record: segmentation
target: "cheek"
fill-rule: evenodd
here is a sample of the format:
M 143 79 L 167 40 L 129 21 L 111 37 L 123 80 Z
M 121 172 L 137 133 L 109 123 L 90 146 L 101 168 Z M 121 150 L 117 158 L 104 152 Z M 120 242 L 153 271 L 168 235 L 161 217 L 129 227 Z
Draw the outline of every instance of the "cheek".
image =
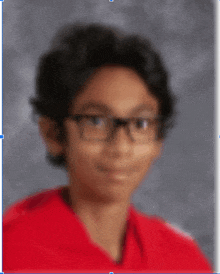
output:
M 79 135 L 78 128 L 73 126 L 73 124 L 66 122 L 67 136 L 68 136 L 67 140 L 67 144 L 65 147 L 65 153 L 69 171 L 72 173 L 74 172 L 81 173 L 86 171 L 90 173 L 92 172 L 92 167 L 94 167 L 95 163 L 100 160 L 101 151 L 101 147 L 96 144 L 86 142 L 81 140 Z
M 85 141 L 82 145 L 80 142 L 70 145 L 67 154 L 67 160 L 69 165 L 69 169 L 77 173 L 87 174 L 91 174 L 93 172 L 95 165 L 99 160 L 100 162 L 101 148 L 97 146 L 85 143 Z
M 160 152 L 159 147 L 155 146 L 151 146 L 149 145 L 143 146 L 143 145 L 141 146 L 137 146 L 134 151 L 135 155 L 136 162 L 139 169 L 143 176 L 147 171 L 148 171 L 150 167 L 157 158 Z

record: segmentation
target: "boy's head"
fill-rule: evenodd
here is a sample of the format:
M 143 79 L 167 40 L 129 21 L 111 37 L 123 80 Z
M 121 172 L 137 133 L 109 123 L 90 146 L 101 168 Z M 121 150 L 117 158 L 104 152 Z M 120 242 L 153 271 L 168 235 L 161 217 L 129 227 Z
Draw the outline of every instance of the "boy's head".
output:
M 100 69 L 109 66 L 115 68 L 120 67 L 135 72 L 155 100 L 158 104 L 158 116 L 162 117 L 158 129 L 157 136 L 158 140 L 162 140 L 166 137 L 168 130 L 173 125 L 175 97 L 170 92 L 167 81 L 167 74 L 159 56 L 154 50 L 148 41 L 138 36 L 127 36 L 114 29 L 92 24 L 93 25 L 74 25 L 66 27 L 60 31 L 53 41 L 50 51 L 41 57 L 37 77 L 37 92 L 36 97 L 30 100 L 37 114 L 47 118 L 52 121 L 54 138 L 62 144 L 65 143 L 67 134 L 65 129 L 64 120 L 70 115 L 76 101 L 83 93 L 86 89 L 90 79 L 94 78 Z M 66 158 L 64 153 L 50 153 L 46 156 L 52 164 L 63 168 L 66 164 Z

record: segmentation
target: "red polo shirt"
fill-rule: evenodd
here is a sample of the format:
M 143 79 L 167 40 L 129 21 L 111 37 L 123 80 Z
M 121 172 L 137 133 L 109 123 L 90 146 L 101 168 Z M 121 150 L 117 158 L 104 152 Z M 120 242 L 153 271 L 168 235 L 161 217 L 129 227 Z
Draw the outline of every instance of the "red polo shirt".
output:
M 178 232 L 171 228 L 168 224 L 158 217 L 150 217 L 139 212 L 131 205 L 129 209 L 128 222 L 125 244 L 123 251 L 122 261 L 117 265 L 103 249 L 92 241 L 86 228 L 68 204 L 62 199 L 61 195 L 62 187 L 59 188 L 41 192 L 25 199 L 11 206 L 5 213 L 3 217 L 3 272 L 8 273 L 35 273 L 75 273 L 84 272 L 88 273 L 121 272 L 129 273 L 134 272 L 180 272 L 200 272 L 213 273 L 210 264 L 195 242 L 190 237 Z

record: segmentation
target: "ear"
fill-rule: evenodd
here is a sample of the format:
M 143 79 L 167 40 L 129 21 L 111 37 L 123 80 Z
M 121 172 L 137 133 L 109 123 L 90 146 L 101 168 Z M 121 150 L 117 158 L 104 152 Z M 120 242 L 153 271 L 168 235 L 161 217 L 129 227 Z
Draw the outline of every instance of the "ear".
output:
M 55 157 L 56 156 L 63 154 L 64 148 L 63 150 L 63 145 L 59 142 L 57 138 L 58 130 L 57 130 L 55 121 L 53 121 L 47 117 L 43 116 L 39 118 L 38 125 L 40 134 L 43 141 L 47 148 L 47 151 Z

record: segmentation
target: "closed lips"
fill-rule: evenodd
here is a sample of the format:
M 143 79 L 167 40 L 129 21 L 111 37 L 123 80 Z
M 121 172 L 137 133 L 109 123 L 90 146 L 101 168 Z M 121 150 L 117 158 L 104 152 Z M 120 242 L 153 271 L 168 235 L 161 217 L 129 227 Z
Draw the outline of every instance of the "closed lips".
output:
M 126 168 L 122 168 L 118 169 L 120 168 L 115 169 L 103 167 L 100 167 L 101 171 L 109 173 L 120 174 L 127 174 L 131 172 L 132 170 L 133 169 Z

